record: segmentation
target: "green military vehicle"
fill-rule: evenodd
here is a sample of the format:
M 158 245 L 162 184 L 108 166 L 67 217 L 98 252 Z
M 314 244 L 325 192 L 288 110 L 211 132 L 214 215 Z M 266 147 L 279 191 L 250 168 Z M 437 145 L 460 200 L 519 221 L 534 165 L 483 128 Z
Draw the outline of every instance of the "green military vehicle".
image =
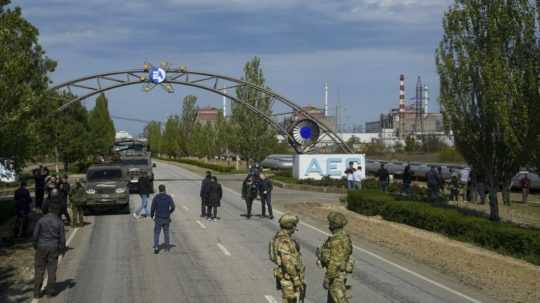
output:
M 117 156 L 118 155 L 121 165 L 126 169 L 129 181 L 129 188 L 131 193 L 139 192 L 139 185 L 138 181 L 141 176 L 145 176 L 149 178 L 153 189 L 153 183 L 154 179 L 153 168 L 156 164 L 152 164 L 151 154 L 148 150 L 146 141 L 141 139 L 116 139 L 113 150 Z
M 129 209 L 129 191 L 128 184 L 129 180 L 125 169 L 122 165 L 115 163 L 110 164 L 105 164 L 93 165 L 87 169 L 85 185 L 86 195 L 86 203 L 85 207 L 89 209 L 103 209 L 108 208 Z

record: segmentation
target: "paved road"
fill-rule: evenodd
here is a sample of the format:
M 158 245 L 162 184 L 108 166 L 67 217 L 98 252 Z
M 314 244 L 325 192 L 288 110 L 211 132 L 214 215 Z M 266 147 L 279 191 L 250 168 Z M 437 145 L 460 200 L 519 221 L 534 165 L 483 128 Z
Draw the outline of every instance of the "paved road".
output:
M 79 303 L 112 302 L 223 302 L 248 303 L 263 302 L 267 303 L 280 302 L 271 274 L 272 263 L 268 261 L 267 244 L 278 228 L 276 220 L 256 218 L 248 220 L 238 215 L 244 211 L 244 206 L 236 189 L 225 188 L 222 206 L 219 210 L 221 218 L 219 222 L 200 221 L 199 197 L 200 177 L 191 172 L 175 166 L 159 163 L 156 170 L 157 178 L 170 180 L 165 183 L 177 202 L 177 210 L 173 216 L 171 241 L 175 246 L 170 253 L 152 254 L 152 221 L 148 219 L 135 220 L 132 216 L 119 214 L 89 217 L 90 225 L 77 230 L 69 246 L 74 247 L 62 261 L 59 277 L 64 289 L 60 295 L 53 299 L 43 299 L 39 302 L 75 302 Z M 436 285 L 408 269 L 393 265 L 357 247 L 353 255 L 357 260 L 357 269 L 350 282 L 353 288 L 353 302 L 371 302 L 376 303 L 399 302 L 452 303 L 463 302 L 489 302 L 485 299 L 477 300 L 477 294 L 458 286 L 446 290 L 444 285 Z M 322 230 L 303 224 L 296 236 L 301 245 L 307 270 L 308 296 L 306 302 L 327 302 L 321 285 L 323 274 L 315 265 L 314 249 L 327 237 Z M 139 198 L 133 197 L 131 204 L 132 210 L 139 202 Z M 255 203 L 255 210 L 259 211 L 259 205 Z

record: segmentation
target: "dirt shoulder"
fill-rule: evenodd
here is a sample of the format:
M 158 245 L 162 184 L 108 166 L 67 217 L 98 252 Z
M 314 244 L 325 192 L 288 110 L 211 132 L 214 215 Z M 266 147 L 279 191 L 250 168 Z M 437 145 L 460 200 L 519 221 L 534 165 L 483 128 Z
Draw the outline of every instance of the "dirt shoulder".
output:
M 540 267 L 509 257 L 503 256 L 475 246 L 450 239 L 440 235 L 400 224 L 389 222 L 377 217 L 366 217 L 347 210 L 344 206 L 338 203 L 330 204 L 299 203 L 295 204 L 284 204 L 279 207 L 299 214 L 307 220 L 321 224 L 326 224 L 326 217 L 330 210 L 336 210 L 345 214 L 349 221 L 347 230 L 356 241 L 367 241 L 379 246 L 390 250 L 405 258 L 428 266 L 443 274 L 452 276 L 467 286 L 481 290 L 491 297 L 502 302 L 540 302 Z

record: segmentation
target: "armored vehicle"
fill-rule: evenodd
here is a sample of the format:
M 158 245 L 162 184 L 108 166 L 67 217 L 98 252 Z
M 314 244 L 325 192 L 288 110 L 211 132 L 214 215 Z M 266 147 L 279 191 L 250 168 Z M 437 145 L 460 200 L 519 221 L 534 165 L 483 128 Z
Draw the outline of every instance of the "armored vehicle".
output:
M 151 183 L 153 189 L 153 179 L 154 181 L 153 168 L 156 166 L 152 162 L 149 152 L 126 151 L 121 154 L 120 158 L 120 162 L 122 166 L 126 169 L 129 180 L 129 186 L 130 192 L 139 192 L 139 186 L 138 182 L 140 176 L 147 176 Z
M 120 164 L 102 164 L 100 165 L 93 165 L 87 170 L 86 177 L 86 183 L 85 187 L 87 196 L 86 207 L 91 209 L 98 208 L 125 208 L 129 207 L 129 198 L 128 179 L 126 171 Z

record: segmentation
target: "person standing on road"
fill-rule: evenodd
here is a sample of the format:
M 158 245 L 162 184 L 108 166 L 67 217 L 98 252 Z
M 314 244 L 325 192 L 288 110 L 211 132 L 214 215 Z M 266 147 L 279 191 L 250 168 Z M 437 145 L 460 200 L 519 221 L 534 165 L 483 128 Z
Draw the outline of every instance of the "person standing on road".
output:
M 82 185 L 80 180 L 76 180 L 75 186 L 71 189 L 70 196 L 70 204 L 72 212 L 72 227 L 84 226 L 84 212 L 83 207 L 86 202 L 86 195 L 84 187 Z
M 263 174 L 260 174 L 260 180 L 261 178 L 260 187 L 261 206 L 262 208 L 261 217 L 266 217 L 266 206 L 268 209 L 269 215 L 268 219 L 273 219 L 273 214 L 272 203 L 271 199 L 272 195 L 273 185 L 271 179 Z
M 522 190 L 522 201 L 525 205 L 527 202 L 530 189 L 530 180 L 528 176 L 528 173 L 525 173 L 523 177 L 520 181 L 520 186 Z
M 71 223 L 71 219 L 68 211 L 69 197 L 70 189 L 71 187 L 68 181 L 68 177 L 69 176 L 65 175 L 64 176 L 59 178 L 59 182 L 58 186 L 60 194 L 62 205 L 60 218 L 63 214 L 65 216 L 67 220 L 67 224 L 70 225 Z
M 304 281 L 305 269 L 301 258 L 300 247 L 296 241 L 292 237 L 299 222 L 298 217 L 290 214 L 285 214 L 279 219 L 280 229 L 274 236 L 269 245 L 269 256 L 271 261 L 278 266 L 272 270 L 276 281 L 276 288 L 282 292 L 282 298 L 284 303 L 292 303 L 303 302 L 306 294 L 306 285 Z
M 329 228 L 332 234 L 325 242 L 320 249 L 317 249 L 316 253 L 318 260 L 317 264 L 326 270 L 323 283 L 323 287 L 328 290 L 327 303 L 349 303 L 350 299 L 347 295 L 347 275 L 353 272 L 354 266 L 354 262 L 351 258 L 353 246 L 349 235 L 345 232 L 344 228 L 347 223 L 347 219 L 343 214 L 336 212 L 330 212 L 327 218 L 329 223 Z
M 212 176 L 210 171 L 207 171 L 206 174 L 205 178 L 202 180 L 201 185 L 200 193 L 201 203 L 201 213 L 200 217 L 210 217 L 211 215 L 207 213 L 207 209 L 209 193 L 209 189 L 208 187 L 211 181 Z
M 207 220 L 217 222 L 217 209 L 220 205 L 220 203 L 223 194 L 221 184 L 219 184 L 216 176 L 212 176 L 209 184 L 208 185 L 207 211 Z
M 252 206 L 253 202 L 256 198 L 258 193 L 258 185 L 255 181 L 253 176 L 251 176 L 244 181 L 242 189 L 242 198 L 245 200 L 246 204 L 246 218 L 249 219 L 251 218 Z
M 344 173 L 345 173 L 347 181 L 347 190 L 353 190 L 354 184 L 354 174 L 355 170 L 353 166 L 354 164 L 353 162 L 349 162 L 349 166 L 347 168 Z
M 50 212 L 41 218 L 36 225 L 33 234 L 33 245 L 35 249 L 35 268 L 34 291 L 34 298 L 40 298 L 42 295 L 41 291 L 45 269 L 47 269 L 48 278 L 45 293 L 48 296 L 56 296 L 56 291 L 55 287 L 56 281 L 56 275 L 58 260 L 58 256 L 65 253 L 66 248 L 65 243 L 65 234 L 64 225 L 59 216 L 61 209 L 59 204 L 51 204 L 49 207 Z
M 407 164 L 403 172 L 402 177 L 402 186 L 401 193 L 407 196 L 411 196 L 411 187 L 413 176 L 410 165 L 408 164 Z
M 175 204 L 171 196 L 166 193 L 165 185 L 161 184 L 159 187 L 159 193 L 153 198 L 151 208 L 151 216 L 155 222 L 154 229 L 154 252 L 155 254 L 159 253 L 159 241 L 161 230 L 163 230 L 164 236 L 164 240 L 165 250 L 168 251 L 170 250 L 170 246 L 169 227 L 171 221 L 170 216 L 174 212 L 175 208 Z
M 45 187 L 46 185 L 45 181 L 49 174 L 49 172 L 48 168 L 43 166 L 44 165 L 38 165 L 40 166 L 32 171 L 35 183 L 35 208 L 41 209 L 43 203 L 45 191 Z
M 50 210 L 50 207 L 53 205 L 58 207 L 59 211 L 58 215 L 60 218 L 60 213 L 62 209 L 62 200 L 61 195 L 58 189 L 56 188 L 51 188 L 47 198 L 44 202 L 42 206 L 42 210 L 43 214 L 47 214 Z
M 14 233 L 16 238 L 20 238 L 24 236 L 28 224 L 28 220 L 31 210 L 32 199 L 28 190 L 26 181 L 22 181 L 19 188 L 15 191 L 14 195 L 16 215 L 15 229 Z
M 379 181 L 380 190 L 383 192 L 387 192 L 390 181 L 390 175 L 384 164 L 382 164 L 381 163 L 380 168 L 377 172 L 377 174 Z
M 148 215 L 148 204 L 149 196 L 153 189 L 152 184 L 148 176 L 144 175 L 143 175 L 138 178 L 139 191 L 139 195 L 141 199 L 141 203 L 139 207 L 133 214 L 133 216 L 137 219 L 141 218 L 141 213 L 144 211 L 142 215 L 142 217 L 147 217 Z

